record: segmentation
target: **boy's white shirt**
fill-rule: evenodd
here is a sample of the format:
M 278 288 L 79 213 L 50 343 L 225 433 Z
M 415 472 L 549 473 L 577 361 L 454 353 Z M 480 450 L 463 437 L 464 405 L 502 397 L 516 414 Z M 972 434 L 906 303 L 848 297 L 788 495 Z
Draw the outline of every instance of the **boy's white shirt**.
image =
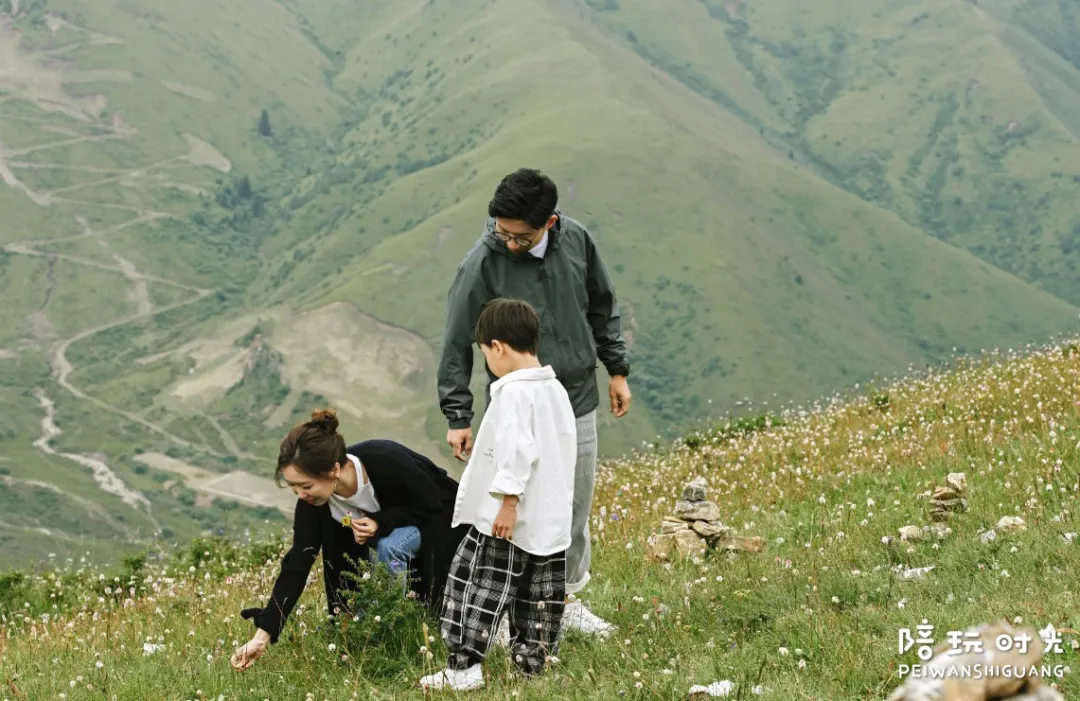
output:
M 491 535 L 493 523 L 502 505 L 504 495 L 518 495 L 519 499 L 511 543 L 531 554 L 541 556 L 550 555 L 567 549 L 571 542 L 571 523 L 577 444 L 575 415 L 567 394 L 550 366 L 513 371 L 492 384 L 490 404 L 484 414 L 470 459 L 460 482 L 452 525 L 473 524 L 482 534 Z

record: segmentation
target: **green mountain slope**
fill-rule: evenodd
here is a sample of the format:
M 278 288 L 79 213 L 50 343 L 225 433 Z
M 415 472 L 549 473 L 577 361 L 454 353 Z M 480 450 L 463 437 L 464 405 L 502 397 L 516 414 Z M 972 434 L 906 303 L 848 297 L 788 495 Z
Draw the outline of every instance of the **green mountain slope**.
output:
M 812 165 L 822 176 L 865 199 L 899 214 L 905 221 L 1075 303 L 1080 299 L 1080 55 L 1077 45 L 1079 11 L 1073 3 L 1050 0 L 997 0 L 943 4 L 928 1 L 890 2 L 765 3 L 743 0 L 681 0 L 662 6 L 637 2 L 605 3 L 608 11 L 588 13 L 584 21 L 598 22 L 651 63 L 756 127 Z
M 446 292 L 455 267 L 480 232 L 489 193 L 502 175 L 524 164 L 543 168 L 561 184 L 563 209 L 593 230 L 619 287 L 631 346 L 636 407 L 618 424 L 602 413 L 601 443 L 606 452 L 622 451 L 750 399 L 759 404 L 802 400 L 965 350 L 1019 345 L 1076 327 L 1065 267 L 1031 269 L 967 252 L 961 235 L 929 231 L 904 186 L 916 176 L 882 167 L 892 199 L 875 199 L 835 174 L 812 129 L 846 129 L 845 139 L 870 138 L 853 122 L 830 124 L 807 93 L 812 80 L 787 76 L 781 63 L 761 64 L 768 80 L 800 89 L 783 100 L 744 64 L 737 33 L 750 30 L 699 3 L 677 2 L 662 20 L 643 4 L 497 0 L 240 4 L 35 0 L 9 4 L 0 26 L 0 81 L 0 290 L 0 402 L 21 421 L 0 436 L 13 515 L 0 526 L 32 531 L 47 514 L 29 479 L 70 484 L 63 509 L 87 516 L 36 538 L 19 556 L 51 548 L 71 553 L 117 539 L 131 546 L 219 531 L 237 534 L 277 519 L 288 501 L 269 481 L 278 442 L 289 425 L 320 404 L 341 408 L 348 440 L 377 435 L 402 440 L 454 467 L 443 448 L 433 380 Z M 1069 80 L 1067 37 L 1054 42 L 1018 23 L 1010 41 L 1038 44 L 1042 80 Z M 1045 127 L 1011 149 L 1009 158 L 1036 175 L 1053 129 Z M 986 136 L 984 127 L 956 119 L 941 131 L 971 151 Z M 919 83 L 918 47 L 896 45 L 904 78 Z M 999 14 L 1023 9 L 987 7 L 985 35 L 1001 46 Z M 129 492 L 103 490 L 109 476 L 82 463 L 101 460 Z M 875 117 L 893 129 L 915 128 L 891 107 Z M 1046 206 L 1045 237 L 1065 210 L 1052 199 Z M 115 521 L 98 519 L 72 496 L 100 503 Z M 35 447 L 51 411 L 60 434 Z M 921 157 L 923 176 L 943 156 L 932 146 Z M 1012 245 L 983 231 L 986 245 Z M 1068 114 L 1068 94 L 1053 108 Z

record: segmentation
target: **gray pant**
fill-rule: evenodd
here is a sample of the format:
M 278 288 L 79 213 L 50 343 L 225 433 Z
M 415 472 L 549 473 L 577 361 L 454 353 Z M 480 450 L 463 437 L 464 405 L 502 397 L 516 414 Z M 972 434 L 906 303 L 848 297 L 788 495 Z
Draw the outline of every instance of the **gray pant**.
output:
M 566 593 L 575 594 L 584 588 L 590 579 L 591 545 L 589 522 L 594 491 L 597 463 L 597 443 L 596 410 L 576 419 L 577 453 L 572 514 L 572 542 L 566 552 Z

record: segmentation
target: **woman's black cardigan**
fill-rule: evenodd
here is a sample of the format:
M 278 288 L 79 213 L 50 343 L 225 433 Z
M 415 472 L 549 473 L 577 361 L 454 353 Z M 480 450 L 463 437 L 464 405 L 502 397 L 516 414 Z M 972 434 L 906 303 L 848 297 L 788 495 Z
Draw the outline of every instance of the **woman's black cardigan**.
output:
M 450 527 L 459 484 L 426 457 L 398 443 L 387 440 L 368 440 L 347 448 L 347 452 L 360 460 L 374 489 L 381 511 L 369 515 L 378 525 L 376 539 L 401 526 L 417 526 L 421 532 L 420 555 L 410 563 L 411 590 L 434 611 L 438 612 L 450 562 L 468 526 Z M 287 618 L 304 589 L 312 566 L 321 549 L 323 556 L 323 573 L 330 616 L 347 609 L 345 593 L 351 588 L 351 581 L 341 574 L 352 568 L 345 556 L 359 562 L 368 559 L 369 545 L 356 544 L 352 531 L 332 517 L 329 505 L 314 506 L 298 499 L 295 510 L 292 547 L 285 556 L 269 600 L 263 609 L 246 609 L 240 614 L 271 635 L 271 642 L 276 642 Z

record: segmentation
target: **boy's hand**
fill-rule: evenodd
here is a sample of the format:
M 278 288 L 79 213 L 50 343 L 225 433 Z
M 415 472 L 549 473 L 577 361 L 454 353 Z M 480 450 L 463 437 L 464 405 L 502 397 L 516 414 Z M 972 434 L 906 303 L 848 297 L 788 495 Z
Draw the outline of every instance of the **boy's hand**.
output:
M 492 530 L 492 536 L 499 538 L 512 539 L 513 531 L 517 516 L 516 511 L 516 507 L 519 500 L 518 496 L 505 495 L 503 499 L 503 503 L 493 523 Z

